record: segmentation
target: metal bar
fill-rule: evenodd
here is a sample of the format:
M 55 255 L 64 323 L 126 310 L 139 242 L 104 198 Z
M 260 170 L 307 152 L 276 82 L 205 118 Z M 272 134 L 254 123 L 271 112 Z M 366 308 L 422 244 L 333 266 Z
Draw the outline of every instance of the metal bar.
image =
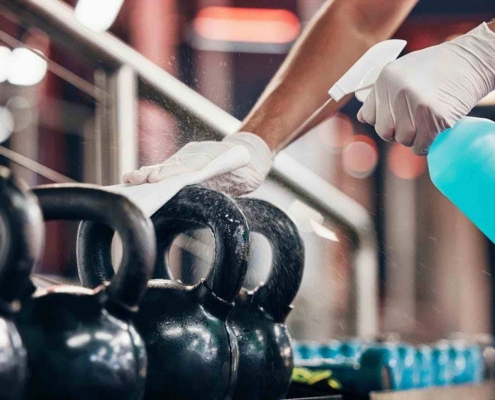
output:
M 16 14 L 24 21 L 41 29 L 72 51 L 88 57 L 88 61 L 95 60 L 108 71 L 126 65 L 135 71 L 140 80 L 140 91 L 157 97 L 162 104 L 176 117 L 197 125 L 214 133 L 220 137 L 236 131 L 240 125 L 239 121 L 170 75 L 128 46 L 110 34 L 93 32 L 79 23 L 70 7 L 61 2 L 53 0 L 0 0 L 0 6 Z M 305 198 L 333 220 L 345 227 L 355 240 L 354 280 L 355 288 L 354 292 L 357 312 L 355 334 L 370 335 L 375 334 L 377 327 L 377 253 L 375 233 L 372 219 L 363 207 L 293 160 L 282 152 L 277 158 L 274 168 L 270 176 Z
M 109 176 L 110 184 L 116 184 L 120 182 L 123 174 L 132 171 L 138 167 L 138 157 L 139 153 L 138 138 L 138 118 L 137 99 L 138 93 L 137 89 L 138 83 L 137 76 L 131 67 L 124 65 L 115 72 L 109 79 L 107 86 L 107 91 L 110 95 L 109 114 L 109 121 L 110 125 L 109 134 L 109 152 L 110 156 L 109 169 Z
M 58 183 L 76 183 L 78 182 L 45 166 L 36 162 L 3 146 L 0 146 L 0 155 L 21 166 L 53 182 Z
M 105 171 L 108 171 L 108 164 L 104 162 L 109 160 L 104 158 L 103 151 L 104 138 L 105 140 L 109 131 L 108 120 L 108 98 L 104 97 L 100 101 L 96 102 L 95 107 L 94 139 L 94 151 L 93 155 L 94 175 L 95 183 L 101 185 L 103 184 L 105 176 Z M 94 80 L 96 87 L 102 90 L 107 87 L 107 73 L 102 69 L 97 69 L 94 73 Z
M 171 112 L 179 117 L 183 116 L 200 125 L 203 121 L 210 125 L 211 130 L 222 132 L 226 129 L 229 133 L 235 130 L 238 125 L 238 121 L 229 115 L 228 122 L 209 117 L 210 114 L 215 115 L 219 108 L 179 81 L 133 49 L 109 33 L 98 33 L 91 30 L 80 23 L 75 16 L 72 8 L 63 2 L 54 0 L 0 0 L 0 7 L 15 14 L 25 22 L 33 25 L 44 31 L 70 51 L 81 56 L 89 63 L 93 60 L 98 61 L 92 65 L 102 66 L 108 70 L 116 69 L 123 65 L 127 65 L 135 70 L 144 86 L 143 90 L 150 89 L 152 94 L 159 93 L 161 101 Z

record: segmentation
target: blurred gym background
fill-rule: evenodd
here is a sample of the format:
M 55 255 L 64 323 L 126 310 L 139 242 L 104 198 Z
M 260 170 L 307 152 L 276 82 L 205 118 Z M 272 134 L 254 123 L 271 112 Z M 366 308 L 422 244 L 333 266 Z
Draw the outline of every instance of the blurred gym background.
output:
M 400 145 L 380 142 L 371 130 L 354 119 L 360 104 L 352 100 L 342 111 L 288 148 L 287 154 L 366 209 L 375 225 L 377 242 L 371 245 L 378 258 L 377 279 L 379 330 L 400 333 L 405 340 L 425 342 L 441 338 L 452 332 L 493 333 L 494 310 L 492 296 L 495 248 L 430 182 L 425 158 L 418 157 Z M 179 121 L 162 107 L 161 98 L 151 90 L 140 96 L 136 112 L 120 109 L 121 122 L 104 125 L 109 100 L 105 90 L 113 85 L 117 93 L 125 82 L 125 74 L 110 78 L 98 68 L 101 60 L 70 46 L 71 37 L 54 41 L 51 29 L 36 29 L 29 12 L 24 13 L 23 3 L 43 4 L 43 0 L 33 1 L 1 0 L 0 9 L 0 161 L 32 185 L 73 180 L 107 185 L 116 183 L 119 172 L 106 155 L 119 150 L 121 169 L 161 162 L 190 139 L 210 140 L 213 136 L 198 124 Z M 295 39 L 324 0 L 69 0 L 65 5 L 74 8 L 78 23 L 95 32 L 110 32 L 156 65 L 238 119 L 246 115 L 283 60 Z M 305 240 L 307 251 L 305 278 L 289 323 L 296 339 L 323 339 L 354 334 L 356 278 L 353 272 L 355 238 L 322 212 L 272 179 L 255 194 L 282 207 L 296 220 Z M 464 32 L 495 15 L 494 0 L 422 0 L 395 36 L 408 41 L 407 52 L 434 45 Z M 39 273 L 76 279 L 74 240 L 78 224 L 50 223 L 45 257 Z M 169 257 L 178 277 L 187 282 L 198 280 L 214 253 L 208 233 L 198 232 L 177 239 Z M 253 256 L 258 267 L 249 274 L 251 286 L 264 277 L 271 258 L 268 244 L 260 239 Z M 130 152 L 106 137 L 112 126 L 134 135 L 128 126 L 136 126 L 137 135 L 124 141 Z M 472 114 L 495 120 L 495 93 L 482 101 Z M 44 6 L 49 7 L 58 0 L 47 0 Z

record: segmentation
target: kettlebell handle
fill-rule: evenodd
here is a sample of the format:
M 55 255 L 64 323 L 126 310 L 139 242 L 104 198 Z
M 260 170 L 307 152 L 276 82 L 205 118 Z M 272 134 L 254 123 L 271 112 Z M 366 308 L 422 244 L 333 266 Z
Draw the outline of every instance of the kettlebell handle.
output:
M 43 218 L 36 198 L 25 184 L 14 177 L 10 170 L 4 167 L 0 167 L 0 307 L 4 311 L 15 310 L 14 303 L 21 298 L 32 270 L 41 257 L 44 244 Z
M 123 255 L 120 267 L 118 272 L 109 284 L 105 292 L 108 300 L 112 303 L 112 307 L 116 305 L 130 311 L 135 311 L 146 290 L 148 281 L 152 275 L 156 253 L 156 243 L 153 228 L 149 219 L 145 217 L 141 210 L 124 196 L 106 191 L 92 185 L 82 185 L 64 184 L 62 185 L 48 185 L 38 187 L 32 190 L 38 198 L 45 220 L 86 220 L 95 221 L 111 228 L 120 235 L 123 245 Z M 78 264 L 82 263 L 84 268 L 92 268 L 91 264 L 99 261 L 90 253 L 82 255 L 79 253 L 80 243 L 78 243 Z
M 156 233 L 158 254 L 153 279 L 172 279 L 163 253 L 169 248 L 177 235 L 200 226 L 205 226 L 212 230 L 215 240 L 215 253 L 213 263 L 204 280 L 206 287 L 218 298 L 228 303 L 232 303 L 239 292 L 246 273 L 249 245 L 247 224 L 243 215 L 233 200 L 218 192 L 198 186 L 187 186 L 157 211 L 151 218 Z M 84 286 L 92 287 L 110 279 L 113 274 L 113 269 L 110 262 L 111 236 L 97 233 L 95 227 L 83 221 L 79 234 L 79 253 L 85 257 L 89 256 L 88 246 L 95 251 L 99 258 L 96 262 L 86 268 L 83 263 L 79 263 L 79 274 Z
M 297 294 L 301 284 L 304 267 L 304 245 L 294 222 L 280 209 L 268 202 L 262 200 L 250 198 L 237 198 L 236 201 L 247 219 L 250 232 L 256 232 L 264 236 L 269 242 L 272 248 L 272 265 L 267 281 L 255 289 L 254 295 L 261 307 L 268 311 L 277 322 L 283 322 L 291 309 L 291 304 Z

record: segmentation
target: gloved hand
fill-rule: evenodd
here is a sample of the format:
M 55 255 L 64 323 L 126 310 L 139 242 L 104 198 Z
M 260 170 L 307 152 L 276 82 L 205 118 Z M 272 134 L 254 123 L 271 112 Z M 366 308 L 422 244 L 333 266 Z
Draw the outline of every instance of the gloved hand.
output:
M 413 149 L 416 154 L 426 154 L 431 144 L 437 135 L 448 128 L 453 127 L 458 120 L 469 113 L 474 106 L 491 91 L 495 89 L 495 33 L 484 23 L 468 33 L 451 41 L 419 51 L 411 53 L 387 65 L 380 75 L 374 87 L 358 113 L 358 120 L 374 125 L 379 136 L 388 141 L 394 140 Z
M 163 163 L 156 165 L 143 167 L 123 176 L 123 183 L 140 184 L 148 182 L 155 183 L 170 177 L 198 171 L 214 159 L 236 146 L 243 145 L 250 153 L 250 162 L 245 166 L 229 173 L 218 176 L 203 183 L 204 186 L 235 196 L 246 194 L 251 192 L 258 188 L 265 179 L 271 168 L 273 160 L 272 152 L 262 138 L 252 133 L 246 132 L 241 132 L 227 136 L 223 141 L 218 142 L 214 141 L 192 142 L 187 144 Z

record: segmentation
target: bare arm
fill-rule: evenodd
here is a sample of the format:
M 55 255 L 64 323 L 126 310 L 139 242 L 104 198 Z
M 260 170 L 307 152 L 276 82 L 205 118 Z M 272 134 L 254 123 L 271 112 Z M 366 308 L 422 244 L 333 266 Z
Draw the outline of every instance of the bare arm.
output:
M 249 155 L 249 162 L 240 169 L 231 164 L 232 170 L 202 183 L 209 187 L 236 196 L 252 192 L 260 186 L 272 167 L 274 153 L 287 142 L 287 138 L 327 99 L 327 91 L 366 50 L 374 44 L 391 36 L 405 18 L 417 0 L 335 0 L 333 4 L 328 2 L 298 41 L 285 62 L 244 122 L 240 133 L 229 135 L 221 141 L 190 142 L 162 164 L 143 167 L 124 176 L 124 182 L 135 184 L 158 182 L 169 177 L 199 171 L 235 148 Z M 441 62 L 439 67 L 434 65 L 433 71 L 441 71 L 440 78 L 452 83 L 455 89 L 446 102 L 442 101 L 441 106 L 462 103 L 461 96 L 456 96 L 456 90 L 476 93 L 476 87 L 495 80 L 495 73 L 491 74 L 493 63 L 493 38 L 484 23 L 478 28 L 480 37 L 471 44 L 477 49 L 472 54 L 468 51 L 463 52 L 464 59 L 457 54 L 453 61 Z M 425 82 L 428 88 L 438 86 L 439 74 L 428 82 L 428 69 L 423 66 L 436 57 L 428 57 L 409 69 L 418 74 L 417 82 Z M 392 108 L 398 106 L 397 102 L 388 103 L 388 92 L 386 100 L 380 102 L 385 109 L 372 114 L 383 119 Z M 406 95 L 410 89 L 405 79 L 399 92 Z M 418 85 L 411 85 L 414 100 L 422 97 L 418 94 L 428 91 L 414 92 Z M 443 77 L 447 66 L 455 72 L 455 77 Z M 461 82 L 469 83 L 469 76 L 462 76 L 470 70 L 474 83 L 467 86 Z M 334 104 L 326 110 L 328 116 L 338 108 Z M 394 62 L 399 64 L 409 57 L 416 57 L 412 53 Z M 411 110 L 394 114 L 409 117 Z M 387 67 L 380 76 L 374 90 L 380 86 L 380 79 L 386 71 Z M 476 73 L 471 70 L 479 66 L 482 72 Z M 469 68 L 463 69 L 458 66 L 460 61 Z M 488 26 L 495 32 L 495 21 Z M 444 95 L 450 91 L 441 88 Z M 370 94 L 367 99 L 376 98 Z M 425 110 L 423 105 L 417 109 Z
M 314 112 L 327 98 L 327 91 L 347 70 L 355 62 L 373 45 L 390 37 L 402 23 L 418 0 L 333 0 L 325 4 L 296 43 L 283 64 L 243 123 L 241 130 L 256 133 L 274 150 Z M 337 106 L 334 102 L 325 112 L 326 117 L 332 114 L 346 102 L 342 100 Z M 313 126 L 322 121 L 320 118 Z

